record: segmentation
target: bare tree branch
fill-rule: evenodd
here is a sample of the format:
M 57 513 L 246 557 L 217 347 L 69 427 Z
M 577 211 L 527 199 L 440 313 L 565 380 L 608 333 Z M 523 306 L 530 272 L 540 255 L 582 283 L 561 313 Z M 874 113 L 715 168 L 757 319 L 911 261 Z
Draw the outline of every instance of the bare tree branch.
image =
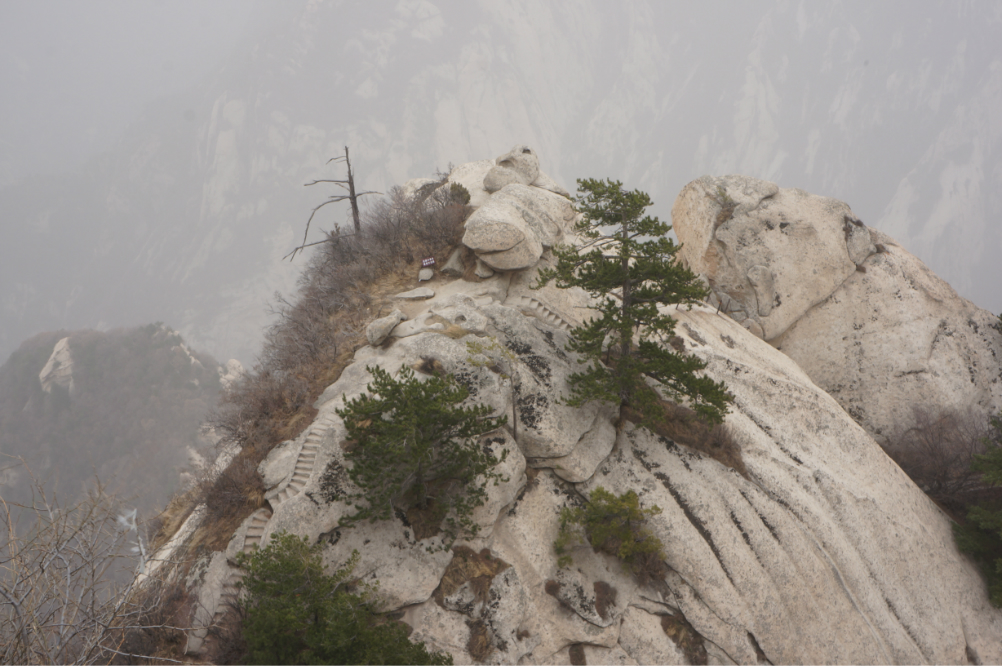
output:
M 317 243 L 306 244 L 310 225 L 315 215 L 320 209 L 329 204 L 348 200 L 351 208 L 355 234 L 359 234 L 361 230 L 360 213 L 358 205 L 358 199 L 363 196 L 382 193 L 374 191 L 355 192 L 354 176 L 351 165 L 348 147 L 344 146 L 345 153 L 343 157 L 331 158 L 326 164 L 344 162 L 347 168 L 347 179 L 317 179 L 303 185 L 310 186 L 321 183 L 329 183 L 337 185 L 348 192 L 347 194 L 331 196 L 313 209 L 307 222 L 302 244 L 294 249 L 282 259 L 289 257 L 291 261 L 295 258 L 296 254 L 308 247 L 326 242 L 329 238 Z M 334 231 L 338 230 L 337 224 Z M 337 232 L 334 236 L 340 236 Z
M 133 512 L 121 512 L 121 505 L 98 481 L 84 499 L 65 507 L 47 497 L 43 487 L 28 468 L 34 487 L 31 503 L 17 504 L 0 500 L 5 520 L 0 536 L 0 663 L 101 663 L 118 654 L 149 658 L 134 651 L 122 652 L 127 634 L 162 624 L 167 632 L 179 630 L 167 627 L 169 616 L 151 617 L 151 613 L 162 610 L 167 578 L 149 579 L 141 589 L 134 584 L 141 571 L 129 547 L 136 543 L 141 554 L 144 549 Z

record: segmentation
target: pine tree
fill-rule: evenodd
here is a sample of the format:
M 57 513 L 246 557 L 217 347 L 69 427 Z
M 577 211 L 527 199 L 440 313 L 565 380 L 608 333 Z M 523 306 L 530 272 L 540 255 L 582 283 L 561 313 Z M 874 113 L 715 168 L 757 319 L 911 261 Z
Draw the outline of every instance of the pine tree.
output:
M 283 532 L 273 536 L 270 545 L 251 554 L 238 553 L 238 563 L 248 571 L 242 582 L 244 588 L 242 633 L 247 647 L 246 663 L 257 664 L 452 664 L 451 656 L 444 653 L 429 653 L 423 643 L 411 643 L 405 624 L 387 621 L 378 614 L 372 587 L 361 585 L 354 591 L 348 590 L 352 572 L 359 559 L 358 551 L 354 551 L 351 558 L 332 574 L 325 573 L 319 545 L 309 546 L 307 540 Z
M 706 364 L 694 356 L 677 353 L 666 346 L 674 335 L 675 319 L 659 310 L 659 306 L 699 303 L 707 293 L 694 274 L 674 260 L 679 247 L 666 235 L 671 227 L 654 217 L 642 215 L 652 202 L 646 192 L 623 190 L 620 181 L 579 180 L 578 210 L 584 214 L 574 230 L 586 239 L 582 247 L 555 247 L 556 267 L 540 271 L 537 289 L 553 280 L 559 288 L 580 287 L 602 302 L 595 307 L 599 316 L 572 330 L 568 349 L 583 355 L 590 368 L 570 377 L 571 395 L 566 404 L 576 406 L 591 400 L 609 401 L 640 415 L 642 424 L 652 429 L 663 418 L 656 393 L 646 383 L 645 376 L 656 380 L 667 399 L 689 398 L 695 411 L 709 423 L 721 423 L 732 398 L 722 384 L 697 374 Z M 610 234 L 602 231 L 609 227 L 617 229 Z
M 498 458 L 487 444 L 481 444 L 481 437 L 507 424 L 506 417 L 490 417 L 491 408 L 484 405 L 458 407 L 468 396 L 468 391 L 449 376 L 436 375 L 421 381 L 409 367 L 402 367 L 397 380 L 378 367 L 369 367 L 374 380 L 368 387 L 368 392 L 350 401 L 336 413 L 343 418 L 352 444 L 345 453 L 352 464 L 348 477 L 363 490 L 350 498 L 364 500 L 364 505 L 355 504 L 357 513 L 342 520 L 347 524 L 363 519 L 384 520 L 391 518 L 397 508 L 403 511 L 414 508 L 431 515 L 436 526 L 444 519 L 445 548 L 461 533 L 477 534 L 478 526 L 472 520 L 472 511 L 486 502 L 488 482 L 507 482 L 506 478 L 493 469 L 507 457 L 506 449 Z
M 970 555 L 980 566 L 985 576 L 991 602 L 998 607 L 1002 607 L 1002 501 L 996 499 L 968 508 L 965 524 L 954 523 L 952 528 L 959 550 Z M 982 474 L 982 479 L 989 487 L 1002 488 L 1002 415 L 990 418 L 990 434 L 984 439 L 985 453 L 975 456 L 970 469 Z

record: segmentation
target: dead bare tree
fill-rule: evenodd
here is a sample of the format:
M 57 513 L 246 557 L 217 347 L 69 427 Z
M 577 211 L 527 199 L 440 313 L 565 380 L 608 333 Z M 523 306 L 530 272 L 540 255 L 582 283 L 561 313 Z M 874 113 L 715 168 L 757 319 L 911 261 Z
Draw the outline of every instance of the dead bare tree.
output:
M 146 627 L 152 610 L 160 607 L 168 586 L 146 583 L 141 590 L 132 586 L 145 565 L 145 548 L 133 512 L 126 512 L 97 482 L 84 499 L 67 507 L 60 507 L 54 498 L 49 498 L 35 477 L 33 501 L 26 504 L 10 504 L 0 499 L 0 516 L 6 529 L 0 532 L 0 663 L 25 663 L 74 664 L 105 663 L 121 657 L 150 659 L 123 649 L 131 631 L 161 629 L 180 633 L 181 627 Z
M 360 214 L 358 202 L 359 197 L 371 194 L 382 194 L 374 191 L 356 192 L 355 188 L 353 171 L 351 166 L 348 147 L 344 146 L 344 157 L 338 157 L 328 160 L 327 164 L 343 162 L 346 166 L 347 174 L 347 179 L 320 179 L 304 184 L 310 186 L 320 183 L 332 183 L 345 190 L 347 194 L 333 195 L 313 209 L 307 223 L 303 243 L 289 254 L 290 260 L 294 259 L 296 254 L 306 248 L 328 241 L 329 239 L 308 244 L 306 242 L 310 225 L 316 213 L 325 206 L 347 200 L 350 204 L 355 235 L 361 232 Z M 335 230 L 339 229 L 336 224 Z

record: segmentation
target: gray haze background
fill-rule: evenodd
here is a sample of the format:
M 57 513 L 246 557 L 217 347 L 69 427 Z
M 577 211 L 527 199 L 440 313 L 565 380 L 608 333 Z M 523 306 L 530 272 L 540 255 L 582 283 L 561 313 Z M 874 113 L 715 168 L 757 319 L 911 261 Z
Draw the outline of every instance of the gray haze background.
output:
M 0 2 L 0 339 L 0 360 L 27 337 L 41 330 L 132 325 L 161 320 L 181 331 L 194 348 L 252 363 L 275 291 L 290 294 L 301 266 L 280 259 L 299 242 L 306 217 L 327 193 L 303 182 L 342 175 L 324 163 L 349 145 L 361 187 L 379 190 L 471 160 L 493 158 L 519 142 L 536 148 L 544 171 L 573 191 L 576 177 L 613 177 L 652 194 L 656 214 L 668 220 L 674 197 L 687 182 L 704 174 L 742 173 L 846 200 L 866 223 L 892 235 L 972 301 L 995 312 L 1002 310 L 1002 293 L 997 288 L 1002 262 L 1002 2 L 795 2 L 430 0 L 373 1 L 51 2 Z M 319 226 L 344 221 L 344 211 L 333 211 Z

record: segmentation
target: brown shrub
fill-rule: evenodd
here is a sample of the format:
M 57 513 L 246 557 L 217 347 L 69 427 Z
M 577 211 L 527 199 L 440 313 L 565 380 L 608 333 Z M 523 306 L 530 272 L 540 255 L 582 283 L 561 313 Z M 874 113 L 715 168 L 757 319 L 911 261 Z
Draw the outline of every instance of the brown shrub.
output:
M 610 606 L 615 606 L 617 595 L 617 590 L 605 581 L 597 581 L 593 583 L 593 587 L 596 597 L 596 603 L 595 601 L 596 610 L 602 619 L 608 619 L 608 610 Z
M 490 633 L 484 621 L 480 619 L 472 621 L 468 620 L 467 624 L 470 630 L 470 635 L 467 642 L 466 648 L 468 653 L 478 662 L 482 662 L 486 661 L 493 651 L 493 646 L 491 640 Z
M 883 445 L 886 452 L 924 492 L 956 520 L 962 521 L 969 506 L 998 496 L 1000 491 L 985 484 L 980 473 L 972 471 L 970 466 L 974 456 L 985 452 L 985 439 L 989 433 L 988 419 L 974 410 L 958 411 L 937 411 L 917 407 L 914 411 L 914 426 L 891 438 Z
M 708 657 L 702 637 L 696 631 L 683 615 L 665 615 L 661 617 L 661 625 L 664 632 L 679 648 L 685 654 L 687 662 L 694 665 L 704 665 L 708 663 Z
M 186 626 L 190 609 L 187 604 L 187 594 L 182 580 L 165 576 L 147 583 L 137 594 L 140 598 L 137 605 L 143 610 L 134 618 L 129 618 L 114 652 L 104 655 L 107 663 L 118 664 L 161 663 L 182 653 L 187 642 L 187 635 L 180 627 Z
M 210 510 L 205 525 L 219 536 L 212 541 L 215 546 L 263 502 L 263 487 L 255 469 L 273 447 L 297 436 L 317 415 L 312 405 L 326 387 L 337 380 L 358 347 L 364 343 L 364 328 L 391 295 L 411 286 L 421 259 L 430 255 L 444 259 L 461 238 L 463 224 L 471 209 L 462 202 L 462 194 L 443 188 L 408 199 L 398 187 L 366 211 L 360 234 L 341 235 L 337 227 L 318 248 L 301 275 L 295 303 L 279 297 L 275 307 L 276 323 L 268 330 L 257 366 L 227 390 L 209 424 L 222 435 L 221 445 L 237 444 L 241 451 L 219 478 L 202 484 L 199 492 L 190 494 L 163 525 L 158 540 L 163 542 L 173 534 L 194 505 L 204 501 Z
M 658 408 L 663 413 L 652 419 L 658 423 L 654 429 L 657 434 L 689 448 L 700 452 L 737 471 L 747 478 L 747 471 L 742 458 L 740 446 L 724 424 L 710 426 L 704 421 L 690 408 L 663 399 L 658 401 Z M 626 406 L 621 411 L 623 419 L 639 425 L 645 416 L 634 408 Z
M 467 546 L 457 546 L 453 548 L 454 556 L 446 568 L 439 586 L 433 593 L 433 598 L 441 607 L 445 597 L 451 595 L 467 582 L 470 582 L 475 599 L 481 603 L 486 603 L 488 592 L 495 576 L 508 568 L 509 564 L 498 558 L 494 557 L 489 549 L 485 548 L 478 553 Z

